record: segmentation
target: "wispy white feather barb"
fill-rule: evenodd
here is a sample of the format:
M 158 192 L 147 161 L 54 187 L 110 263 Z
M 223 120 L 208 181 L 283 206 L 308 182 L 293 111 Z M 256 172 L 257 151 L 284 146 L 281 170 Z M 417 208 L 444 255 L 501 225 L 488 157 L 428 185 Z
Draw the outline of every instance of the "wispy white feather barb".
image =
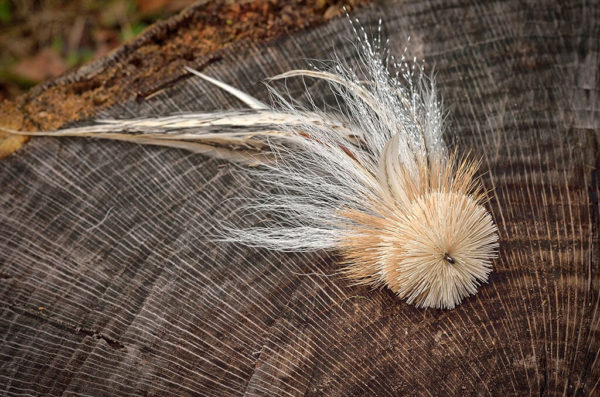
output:
M 248 170 L 250 174 L 264 183 L 253 199 L 241 208 L 245 215 L 235 219 L 254 219 L 248 226 L 235 223 L 223 225 L 222 239 L 247 245 L 283 251 L 340 250 L 348 263 L 345 271 L 355 280 L 373 285 L 387 285 L 400 296 L 420 306 L 453 308 L 463 297 L 475 292 L 477 285 L 487 279 L 497 243 L 496 228 L 481 203 L 485 200 L 474 178 L 476 164 L 449 156 L 443 140 L 443 114 L 433 81 L 424 76 L 421 66 L 402 57 L 398 63 L 377 36 L 371 41 L 364 30 L 353 27 L 357 36 L 358 64 L 353 67 L 335 59 L 325 68 L 310 70 L 294 70 L 272 77 L 270 81 L 292 78 L 312 78 L 324 82 L 339 102 L 336 108 L 325 111 L 314 105 L 314 98 L 307 92 L 308 104 L 302 105 L 285 93 L 269 86 L 275 104 L 270 106 L 227 84 L 191 69 L 186 70 L 230 93 L 250 108 L 245 110 L 186 114 L 127 120 L 100 120 L 91 125 L 52 132 L 33 132 L 28 135 L 85 136 L 181 148 L 233 161 L 262 166 Z
M 332 61 L 329 70 L 294 70 L 272 77 L 271 81 L 295 77 L 313 78 L 325 81 L 333 92 L 341 98 L 342 106 L 335 112 L 303 107 L 270 86 L 277 105 L 272 107 L 229 85 L 187 67 L 187 71 L 221 88 L 236 97 L 250 108 L 245 110 L 179 114 L 161 117 L 150 117 L 125 120 L 111 119 L 97 120 L 91 125 L 48 132 L 25 132 L 3 129 L 16 134 L 90 137 L 180 148 L 247 164 L 263 164 L 263 168 L 252 172 L 271 185 L 284 189 L 282 193 L 263 196 L 251 205 L 254 210 L 277 215 L 277 221 L 263 227 L 239 230 L 231 226 L 229 239 L 252 245 L 281 250 L 310 250 L 335 248 L 348 220 L 339 215 L 339 209 L 344 206 L 363 208 L 365 199 L 374 194 L 389 195 L 380 185 L 380 159 L 386 145 L 394 144 L 396 163 L 415 168 L 417 159 L 423 155 L 434 156 L 445 151 L 442 136 L 442 115 L 433 84 L 425 78 L 419 66 L 403 59 L 397 64 L 377 38 L 371 42 L 364 31 L 356 31 L 360 51 L 360 66 L 355 69 L 339 61 Z M 390 75 L 389 66 L 396 74 Z
M 273 141 L 270 147 L 278 161 L 253 172 L 261 179 L 284 190 L 278 194 L 265 194 L 253 207 L 261 213 L 277 214 L 276 219 L 262 227 L 240 230 L 233 226 L 231 240 L 271 249 L 296 251 L 303 250 L 334 249 L 338 246 L 351 222 L 339 212 L 341 208 L 353 208 L 367 212 L 372 211 L 370 204 L 375 196 L 384 197 L 389 194 L 388 189 L 382 189 L 379 179 L 381 158 L 386 146 L 393 145 L 392 155 L 395 166 L 416 169 L 420 158 L 427 157 L 445 156 L 446 149 L 442 139 L 442 114 L 433 83 L 425 77 L 420 67 L 403 59 L 398 64 L 379 45 L 379 40 L 371 42 L 363 31 L 359 39 L 360 59 L 359 71 L 339 61 L 333 61 L 328 70 L 293 70 L 271 78 L 275 80 L 293 77 L 305 77 L 323 80 L 341 100 L 342 105 L 334 115 L 309 109 L 328 122 L 286 126 L 290 134 L 301 132 L 306 139 L 295 142 L 293 147 Z M 278 108 L 291 115 L 308 111 L 272 88 L 273 95 L 278 102 Z M 330 126 L 337 125 L 339 119 L 346 128 L 346 134 L 340 134 Z M 348 138 L 354 136 L 360 137 L 359 143 Z M 390 68 L 398 73 L 391 75 Z

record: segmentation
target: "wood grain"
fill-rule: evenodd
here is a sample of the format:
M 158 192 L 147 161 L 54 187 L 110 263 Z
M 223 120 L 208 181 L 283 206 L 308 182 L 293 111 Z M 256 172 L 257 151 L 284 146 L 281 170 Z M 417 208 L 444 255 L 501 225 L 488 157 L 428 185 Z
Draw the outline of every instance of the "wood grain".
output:
M 0 384 L 6 395 L 582 395 L 598 395 L 600 379 L 600 286 L 598 216 L 600 13 L 598 2 L 428 1 L 387 1 L 358 9 L 355 14 L 367 29 L 375 29 L 379 16 L 394 52 L 400 55 L 410 34 L 410 50 L 434 71 L 448 111 L 448 139 L 461 149 L 483 156 L 483 182 L 496 193 L 489 206 L 500 231 L 500 251 L 489 283 L 454 310 L 421 310 L 405 304 L 388 291 L 352 286 L 337 275 L 336 255 L 277 253 L 215 242 L 210 236 L 219 223 L 235 217 L 240 200 L 261 184 L 229 164 L 176 150 L 80 139 L 33 139 L 21 149 L 0 161 Z M 251 41 L 221 52 L 217 58 L 190 59 L 185 63 L 268 101 L 262 79 L 335 52 L 350 62 L 355 58 L 350 28 L 344 17 L 333 20 L 263 42 Z M 112 106 L 92 105 L 100 115 L 151 114 L 188 110 L 240 107 L 238 102 L 212 87 L 181 72 L 152 95 L 122 95 Z M 39 97 L 59 108 L 64 96 L 43 96 L 48 89 L 78 82 L 87 96 L 86 80 L 123 66 L 125 54 L 43 87 L 24 99 L 19 108 L 27 121 L 39 116 Z M 185 31 L 189 16 L 166 25 L 173 36 Z M 137 51 L 165 32 L 159 28 L 142 39 Z M 288 90 L 302 99 L 303 82 L 289 81 Z M 197 44 L 192 43 L 167 55 L 173 61 Z M 323 86 L 306 79 L 307 88 L 319 93 Z M 156 70 L 146 78 L 158 84 L 162 77 Z M 132 83 L 123 76 L 105 84 Z M 147 61 L 163 56 L 154 48 Z

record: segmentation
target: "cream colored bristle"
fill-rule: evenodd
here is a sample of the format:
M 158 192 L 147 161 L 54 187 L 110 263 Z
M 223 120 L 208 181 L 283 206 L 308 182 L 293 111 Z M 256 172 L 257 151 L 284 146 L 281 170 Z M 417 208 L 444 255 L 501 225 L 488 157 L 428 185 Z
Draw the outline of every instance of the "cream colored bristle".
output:
M 462 160 L 456 167 L 454 155 L 447 160 L 439 159 L 431 163 L 424 160 L 419 161 L 418 179 L 399 166 L 395 173 L 385 175 L 386 180 L 380 180 L 381 189 L 387 192 L 381 196 L 390 198 L 385 202 L 372 201 L 370 213 L 350 210 L 341 213 L 357 225 L 347 231 L 346 236 L 341 243 L 341 250 L 346 259 L 346 275 L 359 283 L 388 287 L 402 298 L 420 307 L 453 308 L 466 296 L 474 294 L 479 284 L 486 281 L 491 270 L 491 262 L 497 247 L 497 230 L 489 214 L 482 205 L 485 199 L 473 177 L 477 164 Z M 387 179 L 394 180 L 393 186 Z

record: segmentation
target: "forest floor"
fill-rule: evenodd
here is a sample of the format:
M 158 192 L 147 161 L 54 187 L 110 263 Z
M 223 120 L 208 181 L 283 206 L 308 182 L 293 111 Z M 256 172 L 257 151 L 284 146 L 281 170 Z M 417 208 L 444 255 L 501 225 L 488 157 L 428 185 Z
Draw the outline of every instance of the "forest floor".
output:
M 156 20 L 164 19 L 178 12 L 197 0 L 104 0 L 100 1 L 88 0 L 75 1 L 69 0 L 0 0 L 0 99 L 13 99 L 38 83 L 58 76 L 89 61 L 103 57 L 126 41 L 131 40 Z
M 50 80 L 82 65 L 103 57 L 126 42 L 130 41 L 155 22 L 167 19 L 199 0 L 83 0 L 79 1 L 65 0 L 0 0 L 0 99 L 14 99 L 42 81 Z M 290 29 L 330 18 L 340 14 L 344 3 L 347 7 L 366 2 L 362 0 L 339 1 L 321 0 L 220 0 L 206 2 L 207 11 L 223 10 L 227 15 L 215 15 L 215 21 L 224 21 L 230 26 L 219 31 L 229 31 L 232 37 L 214 37 L 215 26 L 204 24 L 203 41 L 212 41 L 208 47 L 220 47 L 232 40 L 273 37 Z
M 172 84 L 180 78 L 184 66 L 204 67 L 209 62 L 218 60 L 218 52 L 234 46 L 243 47 L 245 43 L 269 41 L 286 34 L 321 23 L 366 4 L 372 0 L 105 0 L 101 1 L 37 0 L 0 0 L 0 126 L 27 131 L 56 129 L 67 122 L 87 117 L 133 96 L 140 100 Z M 0 131 L 0 159 L 19 149 L 28 138 Z M 84 64 L 86 69 L 85 77 L 75 77 L 71 72 Z M 70 74 L 70 79 L 57 78 Z M 39 84 L 49 80 L 55 84 Z

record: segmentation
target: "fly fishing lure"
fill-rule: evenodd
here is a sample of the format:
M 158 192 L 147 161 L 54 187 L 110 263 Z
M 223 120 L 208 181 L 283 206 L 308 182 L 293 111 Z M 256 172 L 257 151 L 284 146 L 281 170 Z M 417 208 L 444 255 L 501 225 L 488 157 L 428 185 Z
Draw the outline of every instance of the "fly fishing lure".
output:
M 249 172 L 274 188 L 276 193 L 261 192 L 258 198 L 247 204 L 249 209 L 270 215 L 268 223 L 250 228 L 231 226 L 224 231 L 227 240 L 251 246 L 283 251 L 336 250 L 343 258 L 343 273 L 359 284 L 388 287 L 401 298 L 420 307 L 453 308 L 465 297 L 475 293 L 480 283 L 487 281 L 497 246 L 497 229 L 485 207 L 486 195 L 476 175 L 479 163 L 449 152 L 443 140 L 443 115 L 433 80 L 426 77 L 416 61 L 407 62 L 405 54 L 398 62 L 378 37 L 370 41 L 364 30 L 353 27 L 358 43 L 358 67 L 354 68 L 339 60 L 331 61 L 328 67 L 309 70 L 292 70 L 274 77 L 270 81 L 297 77 L 318 79 L 325 82 L 339 101 L 334 109 L 320 110 L 309 95 L 309 105 L 302 105 L 270 86 L 275 105 L 270 106 L 231 86 L 191 69 L 187 70 L 235 96 L 249 107 L 244 110 L 186 114 L 125 120 L 98 120 L 93 125 L 25 135 L 86 136 L 181 148 L 259 167 L 249 167 Z

